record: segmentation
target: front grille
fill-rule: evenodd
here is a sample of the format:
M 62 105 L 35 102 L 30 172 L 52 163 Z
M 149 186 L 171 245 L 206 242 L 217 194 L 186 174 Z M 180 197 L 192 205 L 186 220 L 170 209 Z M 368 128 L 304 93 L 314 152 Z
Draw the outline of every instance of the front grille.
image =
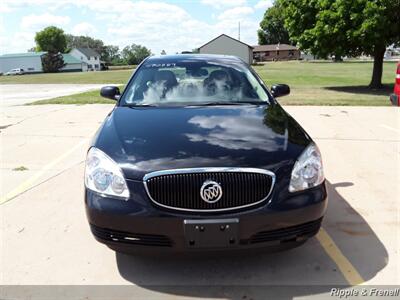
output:
M 320 219 L 299 225 L 289 227 L 281 229 L 266 231 L 259 232 L 255 234 L 249 239 L 249 243 L 252 244 L 266 242 L 276 241 L 289 240 L 296 239 L 302 237 L 310 237 L 318 233 L 322 221 L 322 217 Z
M 90 225 L 91 230 L 94 235 L 99 238 L 103 240 L 120 243 L 136 245 L 154 246 L 163 247 L 172 247 L 172 241 L 168 237 L 163 235 L 143 234 L 131 233 L 98 227 L 93 225 Z
M 157 172 L 146 175 L 144 180 L 147 191 L 150 197 L 155 203 L 165 207 L 179 210 L 196 211 L 212 211 L 237 209 L 252 206 L 261 203 L 267 199 L 272 190 L 274 182 L 274 174 L 268 171 L 256 169 L 235 171 L 214 171 L 207 171 L 192 169 L 187 171 L 183 170 L 170 170 L 171 174 L 167 171 Z M 200 190 L 205 181 L 216 181 L 221 186 L 222 192 L 222 196 L 216 203 L 209 203 L 203 200 L 200 194 Z

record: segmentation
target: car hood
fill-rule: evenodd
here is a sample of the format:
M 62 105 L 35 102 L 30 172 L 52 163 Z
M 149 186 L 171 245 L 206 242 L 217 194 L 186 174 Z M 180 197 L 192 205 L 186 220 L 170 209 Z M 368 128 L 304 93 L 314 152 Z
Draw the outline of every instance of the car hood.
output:
M 182 168 L 211 167 L 247 167 L 268 169 L 275 172 L 280 168 L 292 167 L 296 159 L 310 142 L 310 138 L 304 131 L 278 104 L 270 105 L 197 106 L 185 107 L 147 107 L 143 108 L 117 107 L 109 114 L 93 141 L 92 145 L 100 149 L 118 163 L 128 179 L 142 180 L 143 176 L 147 173 L 160 170 Z

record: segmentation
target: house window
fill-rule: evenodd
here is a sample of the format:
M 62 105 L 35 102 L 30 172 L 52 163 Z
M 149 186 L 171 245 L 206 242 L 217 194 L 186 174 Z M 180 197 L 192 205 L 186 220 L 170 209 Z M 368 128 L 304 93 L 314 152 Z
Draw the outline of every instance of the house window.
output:
M 291 51 L 290 49 L 289 54 L 290 57 L 294 55 L 294 51 L 292 49 Z
M 81 55 L 81 60 L 83 60 L 83 57 Z
M 280 51 L 278 49 L 277 54 L 278 57 L 280 52 Z
M 269 56 L 271 54 L 269 52 L 265 52 L 264 54 L 265 56 Z
M 95 69 L 99 69 L 99 65 L 97 64 L 93 65 L 95 66 Z

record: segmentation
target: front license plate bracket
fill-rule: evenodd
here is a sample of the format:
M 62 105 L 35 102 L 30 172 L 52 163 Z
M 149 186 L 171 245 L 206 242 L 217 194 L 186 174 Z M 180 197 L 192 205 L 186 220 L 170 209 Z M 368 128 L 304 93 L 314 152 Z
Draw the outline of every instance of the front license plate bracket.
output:
M 239 242 L 238 237 L 239 219 L 211 219 L 207 220 L 184 220 L 185 245 L 190 248 L 211 248 L 232 247 L 236 247 Z

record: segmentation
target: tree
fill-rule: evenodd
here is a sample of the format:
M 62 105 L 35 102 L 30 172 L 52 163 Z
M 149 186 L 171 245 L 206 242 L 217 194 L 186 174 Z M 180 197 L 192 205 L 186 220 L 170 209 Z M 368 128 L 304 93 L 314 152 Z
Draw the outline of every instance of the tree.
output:
M 36 33 L 35 37 L 36 47 L 35 46 L 36 51 L 46 51 L 47 53 L 42 56 L 42 64 L 44 72 L 56 72 L 64 66 L 64 62 L 63 57 L 61 53 L 65 52 L 67 44 L 66 37 L 63 30 L 53 26 L 50 26 Z
M 94 50 L 100 54 L 100 59 L 110 64 L 117 64 L 120 60 L 119 47 L 112 45 L 105 45 L 102 40 L 93 38 L 88 36 L 75 36 L 67 33 L 67 44 L 68 52 L 74 48 L 90 48 Z
M 279 44 L 277 43 L 291 44 L 289 37 L 288 31 L 286 29 L 284 25 L 283 8 L 279 5 L 279 1 L 276 1 L 273 6 L 266 10 L 264 14 L 263 19 L 260 23 L 261 30 L 260 28 L 257 33 L 258 35 L 258 41 L 259 45 L 268 44 Z
M 64 63 L 62 54 L 58 53 L 52 53 L 48 52 L 42 56 L 42 63 L 43 71 L 47 73 L 51 73 L 56 72 L 66 65 Z
M 104 45 L 103 51 L 101 55 L 102 60 L 107 61 L 105 62 L 110 63 L 117 62 L 119 59 L 120 61 L 120 55 L 119 46 L 107 45 L 105 47 Z
M 37 32 L 35 36 L 36 48 L 37 51 L 46 51 L 50 53 L 61 53 L 65 52 L 67 45 L 66 35 L 65 35 L 63 30 L 58 28 L 54 26 L 50 26 L 45 28 L 41 31 Z
M 69 34 L 68 33 L 66 37 L 67 39 L 67 43 L 68 49 L 69 51 L 73 49 L 74 48 L 90 48 L 94 50 L 100 54 L 100 56 L 103 52 L 105 46 L 103 41 L 99 39 L 95 39 L 91 37 L 87 36 L 76 36 Z
M 166 55 L 166 51 L 164 50 L 162 50 L 160 54 L 162 55 Z
M 364 0 L 365 5 L 362 12 L 359 16 L 357 30 L 354 29 L 353 38 L 358 41 L 363 52 L 368 54 L 374 57 L 373 73 L 370 85 L 371 88 L 381 88 L 382 86 L 383 58 L 387 47 L 393 44 L 400 44 L 400 0 L 392 0 L 370 1 Z
M 382 88 L 382 80 L 383 60 L 386 47 L 394 43 L 398 44 L 400 40 L 400 13 L 400 0 L 395 0 L 278 0 L 283 9 L 286 27 L 292 40 L 297 43 L 301 49 L 309 50 L 320 57 L 326 57 L 331 54 L 340 57 L 345 55 L 354 56 L 365 54 L 375 57 L 371 81 L 369 85 L 370 88 Z
M 139 64 L 144 59 L 152 54 L 150 50 L 145 47 L 140 45 L 133 44 L 129 46 L 127 46 L 123 49 L 121 54 L 122 58 L 126 64 L 133 65 Z

